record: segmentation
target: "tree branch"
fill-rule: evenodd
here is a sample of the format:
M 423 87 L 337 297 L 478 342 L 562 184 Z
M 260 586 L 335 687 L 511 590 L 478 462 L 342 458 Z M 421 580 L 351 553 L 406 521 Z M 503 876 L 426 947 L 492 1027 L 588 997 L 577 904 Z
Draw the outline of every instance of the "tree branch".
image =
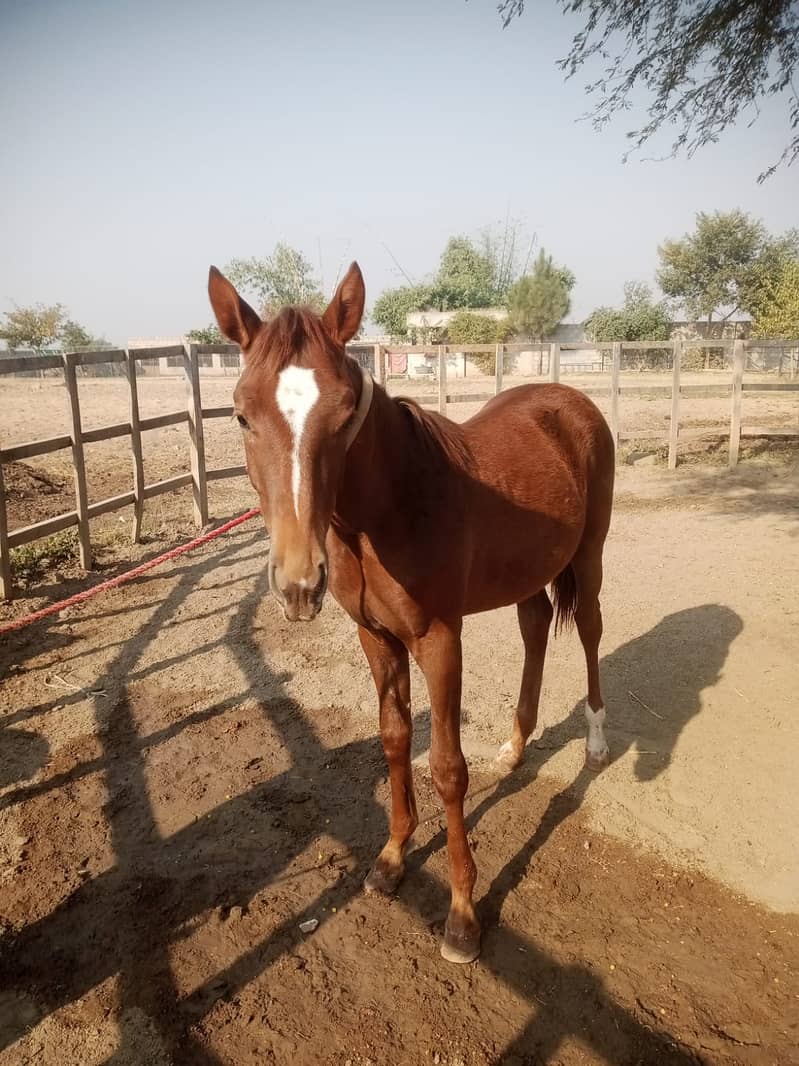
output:
M 754 109 L 753 123 L 759 117 L 759 102 L 766 97 L 790 93 L 787 114 L 789 131 L 794 131 L 779 158 L 757 177 L 761 183 L 783 164 L 790 165 L 799 155 L 799 100 L 792 79 L 799 60 L 799 5 L 793 0 L 654 0 L 645 4 L 635 0 L 558 0 L 564 13 L 584 16 L 585 24 L 573 37 L 570 52 L 557 63 L 568 79 L 596 58 L 606 63 L 603 75 L 586 86 L 586 91 L 599 97 L 589 117 L 599 130 L 620 112 L 631 109 L 633 91 L 642 87 L 649 93 L 648 120 L 626 134 L 633 144 L 624 159 L 669 125 L 679 127 L 670 147 L 672 156 L 684 150 L 690 158 L 700 147 L 718 140 L 724 130 L 748 110 Z M 504 29 L 525 12 L 525 0 L 499 0 L 498 9 Z

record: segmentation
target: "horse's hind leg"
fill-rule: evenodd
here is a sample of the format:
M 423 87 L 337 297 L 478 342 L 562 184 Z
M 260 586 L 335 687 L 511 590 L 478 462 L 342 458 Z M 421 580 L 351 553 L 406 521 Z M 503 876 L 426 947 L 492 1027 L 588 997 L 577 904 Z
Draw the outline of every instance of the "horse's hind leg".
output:
M 501 768 L 510 772 L 523 762 L 525 745 L 536 726 L 544 662 L 549 630 L 554 610 L 546 591 L 542 590 L 529 599 L 516 605 L 525 651 L 524 666 L 520 694 L 511 737 L 499 750 L 497 762 Z
M 585 761 L 588 768 L 598 772 L 609 764 L 609 751 L 604 732 L 606 713 L 600 687 L 599 668 L 599 647 L 603 626 L 599 597 L 602 581 L 602 556 L 603 540 L 582 545 L 571 563 L 578 591 L 574 618 L 586 658 L 588 691 L 585 713 L 588 728 Z

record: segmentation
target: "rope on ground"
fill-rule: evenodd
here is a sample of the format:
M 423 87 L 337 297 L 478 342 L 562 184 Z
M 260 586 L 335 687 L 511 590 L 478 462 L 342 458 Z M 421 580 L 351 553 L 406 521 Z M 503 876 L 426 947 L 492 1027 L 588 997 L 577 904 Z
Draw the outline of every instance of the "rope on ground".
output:
M 204 534 L 186 543 L 168 551 L 132 569 L 70 597 L 7 623 L 0 624 L 0 636 L 26 627 L 42 619 L 84 602 L 101 593 L 117 587 L 166 562 L 205 544 L 219 536 L 248 521 L 260 513 L 260 508 L 252 508 L 243 514 Z

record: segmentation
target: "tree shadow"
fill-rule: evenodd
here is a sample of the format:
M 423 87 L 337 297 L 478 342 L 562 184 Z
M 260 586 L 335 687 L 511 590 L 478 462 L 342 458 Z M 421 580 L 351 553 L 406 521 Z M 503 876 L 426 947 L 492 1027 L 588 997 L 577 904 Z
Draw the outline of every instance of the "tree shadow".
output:
M 25 730 L 4 728 L 0 727 L 0 748 L 2 755 L 0 762 L 0 789 L 28 780 L 33 777 L 46 765 L 50 751 L 49 744 L 40 734 Z
M 252 653 L 258 648 L 251 635 L 257 609 L 266 592 L 262 566 L 221 634 L 204 648 L 225 646 L 245 679 L 240 694 L 225 703 L 255 701 L 289 757 L 290 769 L 257 783 L 168 837 L 160 834 L 145 775 L 145 750 L 186 728 L 184 719 L 144 739 L 138 732 L 132 698 L 125 687 L 112 709 L 96 700 L 95 712 L 102 753 L 91 765 L 101 772 L 108 799 L 103 812 L 109 826 L 116 865 L 84 882 L 50 913 L 18 931 L 0 958 L 0 987 L 30 991 L 45 1016 L 74 1001 L 107 978 L 119 974 L 119 1014 L 138 1008 L 151 1018 L 175 1061 L 198 1066 L 222 1066 L 217 1056 L 198 1041 L 192 1030 L 222 996 L 231 996 L 264 973 L 302 939 L 296 927 L 308 915 L 327 923 L 333 911 L 360 893 L 362 877 L 386 837 L 387 817 L 374 792 L 386 774 L 380 742 L 375 736 L 329 748 L 320 739 L 310 717 L 285 691 L 283 678 Z M 636 1061 L 627 1054 L 632 1046 L 642 1061 L 695 1062 L 665 1033 L 646 1028 L 612 999 L 601 979 L 584 966 L 563 966 L 528 939 L 510 930 L 488 927 L 483 965 L 527 1000 L 531 971 L 546 975 L 562 992 L 545 1012 L 530 1000 L 535 1017 L 513 1047 L 534 1048 L 539 1061 L 547 1061 L 567 1037 L 576 1035 L 612 1061 Z M 354 862 L 303 911 L 291 915 L 262 942 L 253 946 L 182 998 L 170 962 L 170 948 L 202 913 L 246 905 L 324 834 L 338 842 Z M 162 666 L 139 667 L 146 649 L 163 639 L 164 624 L 184 605 L 198 581 L 211 570 L 243 560 L 241 542 L 221 557 L 205 557 L 177 572 L 175 582 L 134 637 L 121 645 L 108 671 L 119 677 L 143 677 Z M 579 805 L 590 783 L 581 773 L 569 797 L 555 798 L 530 843 L 496 876 L 481 907 L 488 922 L 495 921 L 503 902 L 553 828 Z M 698 706 L 698 695 L 720 668 L 733 625 L 717 608 L 703 608 L 686 631 L 714 624 L 719 634 L 717 659 L 697 657 L 671 721 L 672 744 Z M 444 844 L 442 835 L 414 855 L 400 900 L 414 914 L 445 907 L 446 887 L 420 868 L 420 860 Z M 605 660 L 610 683 L 620 689 L 636 655 L 656 655 L 684 629 L 677 615 Z M 473 825 L 485 810 L 528 785 L 547 758 L 545 750 L 533 749 L 528 767 L 504 781 L 469 814 Z M 9 1046 L 31 1023 L 28 1017 L 0 1033 L 0 1048 Z M 575 724 L 546 731 L 547 741 L 565 741 L 578 734 Z M 48 785 L 60 789 L 86 772 L 80 765 Z M 120 1048 L 110 1061 L 136 1049 L 123 1024 Z M 424 713 L 416 716 L 417 734 L 423 738 L 428 728 Z M 195 722 L 207 720 L 217 707 L 196 711 Z M 622 719 L 633 740 L 640 733 Z M 586 1038 L 586 1011 L 592 1014 Z M 254 827 L 257 844 L 248 845 Z
M 31 627 L 9 634 L 0 648 L 0 683 L 13 673 L 30 672 L 32 668 L 25 666 L 29 659 L 39 659 L 46 653 L 53 652 L 52 662 L 32 669 L 46 670 L 54 666 L 62 667 L 80 656 L 65 655 L 77 641 L 71 630 L 77 619 L 69 615 L 47 617 Z M 250 558 L 261 558 L 261 552 L 248 556 L 247 550 L 262 541 L 262 535 L 253 532 L 241 537 L 241 541 L 230 555 L 213 561 L 205 557 L 193 562 L 183 560 L 173 563 L 171 573 L 172 578 L 188 575 L 197 580 L 211 569 L 220 571 L 239 566 Z M 58 706 L 64 708 L 84 701 L 88 693 L 81 691 L 66 692 L 5 716 L 2 724 L 10 725 L 46 714 Z M 122 639 L 95 646 L 94 651 L 119 649 L 116 659 L 109 664 L 109 671 L 119 662 L 127 662 L 132 648 L 134 662 L 157 637 L 146 638 L 150 625 L 148 620 L 137 637 Z M 94 611 L 82 608 L 79 617 L 82 623 L 109 622 L 112 630 L 114 622 L 145 609 L 140 602 L 133 605 Z M 134 580 L 130 587 L 145 587 L 157 577 L 146 575 Z M 198 646 L 197 651 L 206 651 L 218 645 L 215 638 L 206 645 Z M 191 587 L 185 590 L 184 600 L 192 591 Z M 209 618 L 225 609 L 207 613 Z M 136 643 L 140 637 L 144 640 L 141 646 Z M 166 619 L 161 626 L 168 628 Z M 229 581 L 225 587 L 232 587 Z

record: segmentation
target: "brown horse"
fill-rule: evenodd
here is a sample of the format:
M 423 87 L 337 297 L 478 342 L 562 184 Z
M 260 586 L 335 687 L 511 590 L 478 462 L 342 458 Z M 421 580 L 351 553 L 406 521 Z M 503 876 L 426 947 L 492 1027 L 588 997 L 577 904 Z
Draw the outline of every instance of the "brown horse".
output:
M 319 612 L 327 587 L 354 620 L 378 690 L 381 736 L 390 773 L 392 803 L 389 838 L 365 881 L 366 889 L 393 893 L 403 873 L 403 854 L 418 821 L 412 779 L 409 653 L 426 678 L 432 714 L 431 776 L 446 809 L 451 902 L 441 954 L 450 961 L 469 962 L 479 954 L 480 929 L 472 901 L 476 872 L 465 831 L 463 805 L 469 776 L 460 743 L 462 617 L 516 603 L 525 652 L 521 691 L 510 740 L 499 749 L 499 765 L 510 771 L 522 762 L 526 743 L 536 724 L 544 656 L 554 608 L 545 588 L 552 583 L 556 624 L 575 620 L 588 665 L 587 764 L 598 771 L 608 762 L 598 664 L 603 546 L 610 522 L 614 474 L 614 448 L 605 420 L 593 403 L 578 391 L 556 384 L 515 387 L 494 398 L 472 419 L 459 426 L 406 400 L 390 398 L 344 351 L 361 322 L 365 296 L 362 272 L 353 263 L 323 315 L 289 306 L 264 323 L 214 267 L 210 271 L 209 294 L 221 331 L 243 349 L 245 367 L 235 391 L 235 408 L 243 433 L 248 469 L 270 537 L 269 584 L 289 620 L 311 619 Z

